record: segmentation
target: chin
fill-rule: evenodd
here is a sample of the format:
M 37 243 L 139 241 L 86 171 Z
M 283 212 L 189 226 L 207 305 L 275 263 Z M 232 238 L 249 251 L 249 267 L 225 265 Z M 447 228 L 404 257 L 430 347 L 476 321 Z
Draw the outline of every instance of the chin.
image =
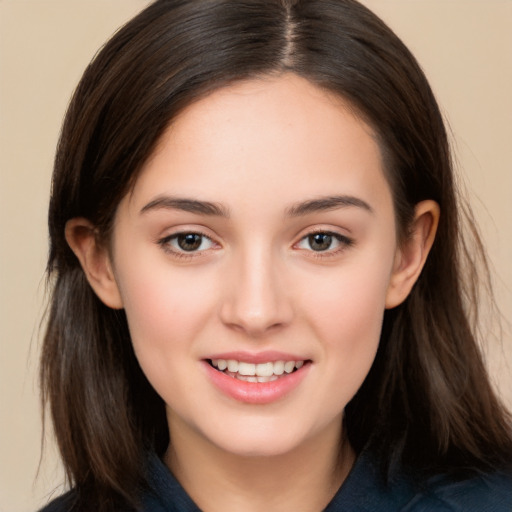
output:
M 270 443 L 258 440 L 246 440 L 248 441 L 237 440 L 237 441 L 229 443 L 229 445 L 218 446 L 225 451 L 226 451 L 235 456 L 251 458 L 263 458 L 283 456 L 294 451 L 297 447 L 297 443 L 283 442 L 275 442 Z
M 255 425 L 249 423 L 243 427 L 226 431 L 224 425 L 224 430 L 210 436 L 210 441 L 220 449 L 233 455 L 243 457 L 273 457 L 282 456 L 298 449 L 303 445 L 307 444 L 308 438 L 303 432 L 297 431 L 291 431 L 289 423 L 285 426 L 281 426 Z

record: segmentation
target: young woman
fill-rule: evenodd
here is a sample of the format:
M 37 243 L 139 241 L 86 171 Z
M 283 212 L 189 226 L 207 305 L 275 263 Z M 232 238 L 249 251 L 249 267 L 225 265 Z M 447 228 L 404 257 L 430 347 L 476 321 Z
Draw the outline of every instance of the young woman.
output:
M 462 272 L 471 268 L 461 237 L 448 143 L 442 119 L 424 75 L 407 49 L 379 19 L 354 0 L 157 0 L 113 36 L 87 69 L 69 107 L 56 158 L 49 218 L 51 249 L 48 269 L 54 285 L 41 366 L 43 401 L 48 404 L 72 491 L 49 505 L 46 511 L 348 511 L 512 511 L 512 440 L 510 419 L 491 389 L 464 306 L 469 299 Z

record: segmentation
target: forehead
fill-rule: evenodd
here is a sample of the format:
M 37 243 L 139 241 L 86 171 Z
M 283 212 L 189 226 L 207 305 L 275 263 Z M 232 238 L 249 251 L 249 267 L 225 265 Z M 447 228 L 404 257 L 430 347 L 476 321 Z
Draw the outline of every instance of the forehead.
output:
M 313 195 L 331 195 L 338 193 L 367 196 L 361 199 L 372 201 L 383 193 L 389 195 L 389 188 L 384 176 L 380 150 L 372 130 L 342 98 L 319 88 L 308 81 L 293 74 L 287 74 L 236 83 L 216 91 L 186 108 L 170 125 L 159 142 L 155 151 L 144 167 L 134 187 L 133 199 L 139 203 L 158 194 L 171 194 L 229 203 L 243 199 L 244 203 L 259 198 L 266 201 L 266 209 L 279 202 L 279 207 Z

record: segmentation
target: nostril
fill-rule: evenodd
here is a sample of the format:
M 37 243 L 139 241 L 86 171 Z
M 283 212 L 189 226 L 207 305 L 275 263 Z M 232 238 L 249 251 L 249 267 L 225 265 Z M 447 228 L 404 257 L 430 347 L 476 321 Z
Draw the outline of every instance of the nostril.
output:
M 262 267 L 258 264 L 254 264 L 250 270 L 254 275 L 245 278 L 237 279 L 233 278 L 233 284 L 227 287 L 226 294 L 219 311 L 221 321 L 229 328 L 244 333 L 250 337 L 258 337 L 271 331 L 275 332 L 280 329 L 290 324 L 293 318 L 293 308 L 285 292 L 286 288 L 282 286 L 278 277 L 271 275 L 265 277 L 266 271 L 254 271 Z

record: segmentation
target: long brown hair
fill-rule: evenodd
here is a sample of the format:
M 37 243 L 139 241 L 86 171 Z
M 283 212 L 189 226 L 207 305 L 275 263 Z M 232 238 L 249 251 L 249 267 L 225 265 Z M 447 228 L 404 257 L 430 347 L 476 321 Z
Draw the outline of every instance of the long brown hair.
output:
M 360 390 L 346 408 L 345 422 L 349 438 L 357 452 L 367 445 L 377 453 L 385 468 L 396 461 L 426 472 L 486 471 L 502 467 L 512 459 L 510 418 L 492 391 L 465 308 L 468 297 L 463 278 L 463 267 L 472 264 L 464 250 L 448 140 L 439 109 L 423 73 L 406 47 L 380 19 L 354 0 L 160 0 L 153 3 L 114 35 L 87 68 L 73 97 L 65 119 L 55 161 L 49 216 L 51 246 L 48 267 L 53 287 L 41 364 L 42 399 L 49 407 L 69 482 L 77 488 L 78 508 L 109 510 L 118 504 L 135 505 L 144 480 L 144 455 L 149 449 L 161 454 L 169 442 L 163 402 L 146 380 L 134 355 L 124 312 L 109 309 L 94 294 L 64 237 L 64 224 L 73 217 L 86 217 L 96 226 L 100 239 L 108 241 L 118 203 L 130 189 L 166 127 L 183 108 L 214 90 L 238 80 L 289 71 L 345 98 L 377 134 L 394 200 L 399 236 L 405 236 L 417 201 L 435 199 L 442 211 L 437 237 L 422 274 L 407 300 L 400 307 L 386 311 L 380 346 L 374 365 Z

